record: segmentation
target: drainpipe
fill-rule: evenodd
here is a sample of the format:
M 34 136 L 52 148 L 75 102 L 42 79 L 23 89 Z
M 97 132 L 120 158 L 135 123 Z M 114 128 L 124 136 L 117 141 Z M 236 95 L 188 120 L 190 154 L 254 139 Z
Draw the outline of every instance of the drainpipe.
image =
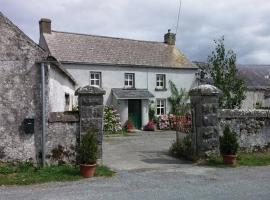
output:
M 42 62 L 41 65 L 41 70 L 42 92 L 42 167 L 46 166 L 45 165 L 46 145 L 46 135 L 47 131 L 46 122 L 46 101 L 45 84 L 45 63 Z

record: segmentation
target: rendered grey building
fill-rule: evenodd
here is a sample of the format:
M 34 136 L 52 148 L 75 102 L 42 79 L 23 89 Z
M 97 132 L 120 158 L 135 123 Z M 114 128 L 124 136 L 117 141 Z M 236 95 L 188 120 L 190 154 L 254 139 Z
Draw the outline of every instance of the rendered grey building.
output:
M 170 109 L 170 105 L 167 100 L 170 95 L 169 80 L 173 81 L 179 88 L 184 88 L 188 90 L 196 84 L 195 74 L 197 69 L 175 46 L 175 34 L 168 32 L 164 38 L 164 42 L 141 41 L 137 40 L 92 35 L 54 31 L 51 28 L 51 21 L 48 19 L 41 19 L 39 24 L 40 26 L 40 45 L 52 56 L 74 77 L 79 86 L 92 85 L 103 88 L 106 92 L 103 104 L 112 105 L 119 111 L 122 123 L 131 118 L 134 123 L 136 128 L 140 128 L 148 122 L 148 105 L 150 99 L 154 101 L 156 106 L 156 114 L 161 115 L 169 113 Z

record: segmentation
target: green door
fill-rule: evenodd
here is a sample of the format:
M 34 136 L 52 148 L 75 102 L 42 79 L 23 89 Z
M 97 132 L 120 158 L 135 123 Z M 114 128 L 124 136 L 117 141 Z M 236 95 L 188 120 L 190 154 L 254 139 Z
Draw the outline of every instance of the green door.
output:
M 137 100 L 138 99 L 134 100 L 128 100 L 128 114 L 129 120 L 131 120 L 133 124 L 136 129 L 141 129 L 141 100 Z

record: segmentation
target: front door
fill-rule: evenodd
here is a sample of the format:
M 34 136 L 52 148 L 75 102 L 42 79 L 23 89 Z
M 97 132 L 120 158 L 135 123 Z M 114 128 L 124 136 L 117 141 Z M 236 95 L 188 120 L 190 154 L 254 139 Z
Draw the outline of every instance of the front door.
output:
M 128 100 L 128 116 L 129 120 L 131 120 L 133 124 L 136 129 L 141 129 L 141 100 L 140 100 L 134 99 L 136 100 Z

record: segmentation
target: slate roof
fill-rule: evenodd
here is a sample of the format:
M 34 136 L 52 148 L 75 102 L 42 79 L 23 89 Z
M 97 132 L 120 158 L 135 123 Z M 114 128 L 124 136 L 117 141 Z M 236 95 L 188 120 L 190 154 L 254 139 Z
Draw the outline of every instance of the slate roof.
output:
M 251 90 L 270 90 L 270 65 L 238 65 L 237 67 L 240 74 L 245 80 L 246 82 L 247 88 Z
M 155 96 L 151 93 L 146 89 L 130 89 L 116 88 L 112 88 L 112 93 L 116 98 L 117 99 L 147 99 L 152 98 Z
M 191 63 L 175 46 L 166 44 L 162 42 L 141 41 L 137 40 L 118 38 L 81 34 L 64 32 L 52 31 L 51 34 L 43 33 L 45 41 L 52 56 L 56 57 L 58 61 L 62 62 L 71 63 L 101 64 L 108 65 L 121 65 L 144 66 L 158 67 L 181 68 L 191 68 L 197 69 L 197 66 Z

